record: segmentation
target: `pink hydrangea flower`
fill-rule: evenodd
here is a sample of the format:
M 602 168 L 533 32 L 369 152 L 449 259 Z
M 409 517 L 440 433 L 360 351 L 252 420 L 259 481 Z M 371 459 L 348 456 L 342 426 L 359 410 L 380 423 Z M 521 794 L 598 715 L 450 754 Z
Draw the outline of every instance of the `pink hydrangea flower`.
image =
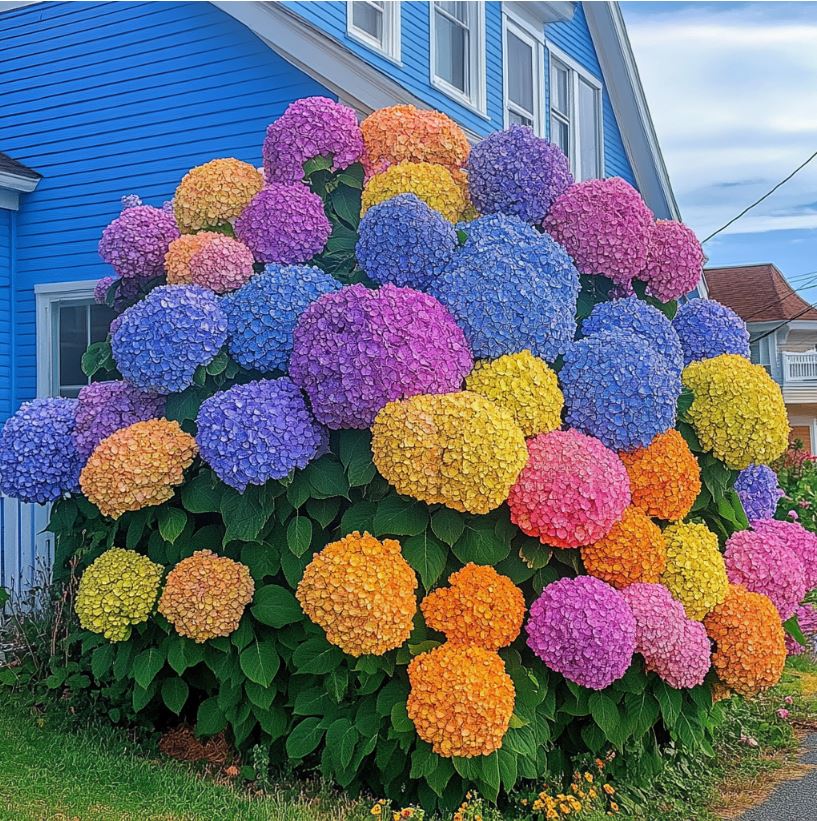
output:
M 636 277 L 647 283 L 649 294 L 664 302 L 675 299 L 693 290 L 700 280 L 703 271 L 704 257 L 703 251 L 693 231 L 687 226 L 677 221 L 659 220 L 652 225 L 645 267 Z
M 667 656 L 657 655 L 645 656 L 647 668 L 652 670 L 670 686 L 677 689 L 689 689 L 703 683 L 711 665 L 711 644 L 703 624 L 686 618 L 679 626 L 679 634 L 675 653 Z
M 806 590 L 814 589 L 817 585 L 817 535 L 807 530 L 800 524 L 793 522 L 787 522 L 770 519 L 765 519 L 752 522 L 752 529 L 757 533 L 764 535 L 771 534 L 781 539 L 800 560 L 803 566 Z
M 252 253 L 246 245 L 226 235 L 212 237 L 190 260 L 189 267 L 192 283 L 208 288 L 219 294 L 238 289 L 248 281 L 254 274 Z
M 810 641 L 813 646 L 817 637 L 817 606 L 807 603 L 798 606 L 795 613 L 800 628 L 806 639 Z M 789 655 L 799 655 L 808 651 L 808 647 L 804 646 L 792 636 L 786 634 L 785 638 L 787 651 Z

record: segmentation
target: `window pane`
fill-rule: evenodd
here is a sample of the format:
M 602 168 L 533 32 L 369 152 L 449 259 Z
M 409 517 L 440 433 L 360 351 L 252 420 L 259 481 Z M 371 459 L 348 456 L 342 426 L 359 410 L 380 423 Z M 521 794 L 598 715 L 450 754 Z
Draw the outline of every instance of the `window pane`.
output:
M 436 75 L 465 94 L 470 94 L 470 46 L 468 30 L 439 11 L 435 11 L 436 17 L 436 61 L 435 71 Z M 443 5 L 464 5 L 455 3 Z
M 532 119 L 513 110 L 509 110 L 508 117 L 509 124 L 518 124 L 533 127 L 533 121 Z
M 570 109 L 569 90 L 569 72 L 562 64 L 555 60 L 552 60 L 551 83 L 551 107 L 555 109 L 567 117 Z
M 108 306 L 94 304 L 90 306 L 90 343 L 104 341 L 107 336 L 110 324 L 115 316 L 115 312 Z
M 467 26 L 468 24 L 468 2 L 438 2 L 436 5 L 448 14 L 461 22 Z
M 511 32 L 507 32 L 508 85 L 508 91 L 509 99 L 528 112 L 533 113 L 535 108 L 534 91 L 534 54 L 531 45 L 517 37 Z
M 600 176 L 599 149 L 599 91 L 580 79 L 579 84 L 579 119 L 580 141 L 579 164 L 580 178 L 583 180 Z
M 79 386 L 87 383 L 87 378 L 81 368 L 81 358 L 87 347 L 88 341 L 88 305 L 61 305 L 59 309 L 58 330 L 58 341 L 59 383 L 61 396 L 76 396 Z M 74 386 L 74 391 L 64 390 L 64 386 Z
M 559 146 L 566 156 L 570 157 L 569 125 L 555 117 L 551 117 L 551 142 Z
M 382 42 L 383 36 L 383 13 L 382 2 L 374 3 L 364 1 L 352 3 L 353 15 L 353 26 L 358 29 L 365 32 L 378 42 Z

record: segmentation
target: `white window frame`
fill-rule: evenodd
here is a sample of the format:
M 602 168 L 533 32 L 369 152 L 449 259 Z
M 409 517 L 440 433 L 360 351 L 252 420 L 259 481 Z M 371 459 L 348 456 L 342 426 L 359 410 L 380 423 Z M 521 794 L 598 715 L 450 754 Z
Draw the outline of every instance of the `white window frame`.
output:
M 472 88 L 468 96 L 436 74 L 436 22 L 438 13 L 447 13 L 438 9 L 436 0 L 429 1 L 430 70 L 430 84 L 452 99 L 487 119 L 486 72 L 485 9 L 485 4 L 479 0 L 468 0 L 470 9 L 469 20 L 470 46 L 470 64 L 469 69 Z
M 392 62 L 399 65 L 401 61 L 401 0 L 385 0 L 382 11 L 383 17 L 382 40 L 378 40 L 365 31 L 356 27 L 354 23 L 353 6 L 357 3 L 362 2 L 371 5 L 367 0 L 347 0 L 347 35 L 351 38 Z
M 544 68 L 545 64 L 544 36 L 517 17 L 504 10 L 502 18 L 503 72 L 504 128 L 510 127 L 510 116 L 512 112 L 524 116 L 529 116 L 533 121 L 533 129 L 537 136 L 545 136 L 547 128 L 544 113 Z M 510 100 L 508 87 L 509 75 L 509 65 L 508 32 L 531 46 L 533 55 L 533 89 L 534 111 L 528 112 Z
M 578 150 L 581 144 L 581 123 L 578 115 L 579 81 L 583 80 L 598 91 L 598 105 L 597 109 L 598 129 L 597 138 L 599 178 L 604 177 L 605 173 L 603 103 L 603 85 L 601 81 L 568 55 L 549 42 L 545 46 L 548 53 L 547 67 L 548 84 L 547 137 L 552 138 L 551 132 L 552 98 L 553 93 L 552 82 L 552 63 L 554 59 L 565 66 L 569 72 L 570 115 L 568 123 L 570 144 L 573 149 L 570 159 L 571 171 L 576 181 L 581 181 Z

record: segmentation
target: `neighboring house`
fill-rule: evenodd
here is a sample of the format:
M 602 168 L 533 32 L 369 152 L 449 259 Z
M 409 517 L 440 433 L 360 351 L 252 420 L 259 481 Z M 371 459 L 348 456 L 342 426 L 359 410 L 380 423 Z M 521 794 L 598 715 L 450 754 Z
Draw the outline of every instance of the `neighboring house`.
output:
M 781 386 L 792 430 L 792 440 L 799 439 L 809 453 L 817 454 L 817 310 L 792 289 L 782 273 L 773 263 L 706 269 L 705 274 L 709 297 L 731 308 L 746 322 L 750 333 L 751 361 L 763 365 Z
M 119 212 L 121 194 L 135 193 L 153 205 L 170 198 L 183 174 L 191 167 L 227 155 L 259 165 L 265 128 L 296 98 L 320 94 L 342 100 L 364 115 L 376 108 L 401 103 L 437 108 L 452 116 L 474 140 L 511 123 L 524 123 L 563 147 L 578 179 L 619 175 L 638 188 L 658 219 L 679 217 L 618 6 L 607 2 L 354 2 L 46 2 L 0 2 L 0 148 L 6 155 L 0 174 L 0 423 L 25 400 L 48 395 L 75 396 L 84 381 L 79 359 L 87 344 L 104 337 L 109 311 L 92 303 L 93 284 L 110 272 L 95 252 L 101 231 Z M 0 584 L 31 563 L 31 547 L 23 544 L 36 513 L 7 501 L 3 506 Z

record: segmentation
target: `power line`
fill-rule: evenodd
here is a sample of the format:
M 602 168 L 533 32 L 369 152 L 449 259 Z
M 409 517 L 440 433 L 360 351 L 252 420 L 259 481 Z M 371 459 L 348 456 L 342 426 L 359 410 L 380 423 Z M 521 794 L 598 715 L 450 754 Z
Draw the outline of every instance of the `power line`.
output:
M 794 316 L 784 321 L 777 326 L 750 341 L 757 342 L 769 336 L 778 330 L 806 313 L 810 310 L 815 308 L 815 304 L 809 303 L 805 308 Z
M 794 294 L 812 287 L 817 284 L 817 270 L 809 274 L 812 278 L 807 282 L 797 288 L 792 288 L 790 293 L 781 298 L 779 298 L 765 306 L 758 309 L 743 319 L 747 322 L 754 317 L 773 307 L 778 304 L 781 304 L 793 294 Z M 801 276 L 806 276 L 805 274 Z

